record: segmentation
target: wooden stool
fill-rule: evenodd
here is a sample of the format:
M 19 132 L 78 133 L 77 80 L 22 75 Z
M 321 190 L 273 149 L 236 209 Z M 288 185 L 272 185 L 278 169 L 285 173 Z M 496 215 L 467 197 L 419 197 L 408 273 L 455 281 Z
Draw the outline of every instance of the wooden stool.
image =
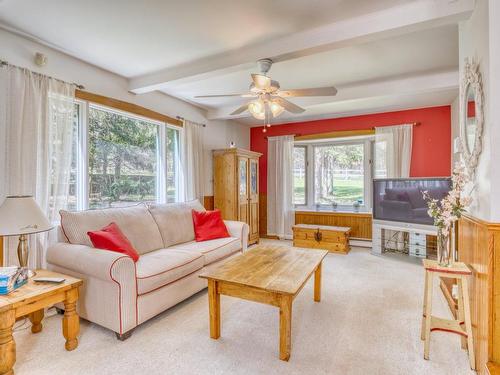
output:
M 475 361 L 471 323 L 470 312 L 468 284 L 468 278 L 472 273 L 468 267 L 462 262 L 455 262 L 451 267 L 440 267 L 437 261 L 424 259 L 423 263 L 425 270 L 425 283 L 422 324 L 421 329 L 421 339 L 425 341 L 424 348 L 424 359 L 429 359 L 430 339 L 430 333 L 433 331 L 441 331 L 455 333 L 461 335 L 461 345 L 463 349 L 467 349 L 470 363 L 471 369 L 475 370 Z M 433 276 L 448 278 L 452 278 L 457 280 L 458 290 L 458 315 L 456 320 L 445 319 L 432 316 L 432 300 Z

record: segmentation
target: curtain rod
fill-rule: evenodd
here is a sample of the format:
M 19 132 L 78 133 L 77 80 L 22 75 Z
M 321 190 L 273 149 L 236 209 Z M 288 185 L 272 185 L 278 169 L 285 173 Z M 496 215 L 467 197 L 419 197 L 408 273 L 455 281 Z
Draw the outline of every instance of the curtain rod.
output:
M 422 123 L 418 122 L 413 122 L 408 124 L 415 126 L 418 126 Z M 298 137 L 302 135 L 300 134 L 296 133 L 298 134 L 290 134 L 293 135 L 294 137 Z M 387 125 L 383 126 L 380 127 L 397 126 L 399 125 L 397 125 Z M 270 137 L 275 137 L 273 136 L 266 136 L 263 138 L 268 139 Z M 370 128 L 374 130 L 377 128 L 375 127 Z
M 302 134 L 297 133 L 295 134 L 285 134 L 287 135 L 291 135 L 295 137 L 298 137 L 302 135 Z M 266 136 L 263 138 L 267 139 L 271 137 L 271 138 L 274 137 L 279 137 L 277 136 Z
M 29 70 L 29 69 L 15 65 L 9 63 L 9 62 L 0 59 L 0 66 L 11 66 L 16 68 Z M 64 83 L 68 83 L 67 82 L 57 78 L 43 74 L 44 73 L 35 72 L 30 70 L 30 72 L 31 72 L 38 75 L 47 77 Z M 84 90 L 86 88 L 82 85 L 74 82 L 70 84 L 76 85 L 75 86 L 76 88 L 80 90 Z
M 408 124 L 415 126 L 418 126 L 422 123 L 418 122 L 411 122 L 409 123 L 405 123 Z M 404 125 L 402 124 L 399 124 L 395 125 L 388 125 L 378 126 L 380 127 L 384 127 L 395 126 Z M 375 127 L 372 127 L 372 129 L 376 129 L 377 127 L 373 126 Z
M 177 119 L 183 121 L 185 121 L 184 117 L 180 116 L 176 116 Z M 206 124 L 199 124 L 203 127 L 206 127 Z

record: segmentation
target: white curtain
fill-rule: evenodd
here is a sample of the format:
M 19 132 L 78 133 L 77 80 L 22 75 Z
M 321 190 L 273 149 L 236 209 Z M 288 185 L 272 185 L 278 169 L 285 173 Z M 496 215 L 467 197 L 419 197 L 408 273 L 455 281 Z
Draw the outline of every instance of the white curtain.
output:
M 376 127 L 375 132 L 375 160 L 376 166 L 375 177 L 394 178 L 409 178 L 412 148 L 412 138 L 413 124 L 402 124 L 404 125 L 392 126 Z
M 404 124 L 402 125 L 394 126 L 376 127 L 375 132 L 375 178 L 408 178 L 410 173 L 412 146 L 412 138 L 413 124 Z M 385 242 L 384 247 L 400 251 L 404 250 L 404 234 L 400 232 L 389 230 L 385 230 L 385 238 L 390 240 Z
M 181 153 L 181 197 L 181 201 L 187 201 L 197 199 L 203 204 L 204 194 L 204 167 L 203 144 L 203 135 L 204 129 L 203 125 L 191 121 L 185 120 L 182 132 Z
M 0 68 L 0 203 L 8 195 L 32 195 L 50 220 L 54 222 L 58 220 L 58 211 L 66 206 L 68 201 L 74 133 L 74 100 L 75 86 L 28 70 L 8 65 Z M 29 266 L 34 268 L 43 266 L 45 262 L 44 250 L 50 234 L 46 233 L 30 236 Z M 5 264 L 17 264 L 17 238 L 8 238 L 5 257 Z
M 286 136 L 274 137 L 268 137 L 268 158 L 267 173 L 268 177 L 267 184 L 267 234 L 289 239 L 292 239 L 292 227 L 295 222 L 295 215 L 293 201 L 293 156 L 294 138 L 291 134 Z

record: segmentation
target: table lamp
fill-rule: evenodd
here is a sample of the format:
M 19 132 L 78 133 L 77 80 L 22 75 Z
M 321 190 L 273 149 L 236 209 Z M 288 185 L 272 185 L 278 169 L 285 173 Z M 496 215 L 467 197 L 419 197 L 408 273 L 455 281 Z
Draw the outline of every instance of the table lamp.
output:
M 0 208 L 0 236 L 15 236 L 19 235 L 19 242 L 17 250 L 19 265 L 22 267 L 27 267 L 28 257 L 29 252 L 27 239 L 27 235 L 47 231 L 53 228 L 44 214 L 32 196 L 7 196 Z

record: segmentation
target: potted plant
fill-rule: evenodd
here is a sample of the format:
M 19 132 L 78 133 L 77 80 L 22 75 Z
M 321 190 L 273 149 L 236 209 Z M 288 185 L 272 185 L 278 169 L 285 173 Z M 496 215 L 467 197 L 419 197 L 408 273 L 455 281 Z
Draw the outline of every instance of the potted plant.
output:
M 437 243 L 438 262 L 440 266 L 447 267 L 451 265 L 452 261 L 451 236 L 454 235 L 454 224 L 460 218 L 472 201 L 471 196 L 463 196 L 464 189 L 469 179 L 466 169 L 463 165 L 457 164 L 454 169 L 452 176 L 452 188 L 447 195 L 440 201 L 431 197 L 427 191 L 423 191 L 423 196 L 427 203 L 428 207 L 428 213 L 434 220 L 434 225 L 438 228 Z

